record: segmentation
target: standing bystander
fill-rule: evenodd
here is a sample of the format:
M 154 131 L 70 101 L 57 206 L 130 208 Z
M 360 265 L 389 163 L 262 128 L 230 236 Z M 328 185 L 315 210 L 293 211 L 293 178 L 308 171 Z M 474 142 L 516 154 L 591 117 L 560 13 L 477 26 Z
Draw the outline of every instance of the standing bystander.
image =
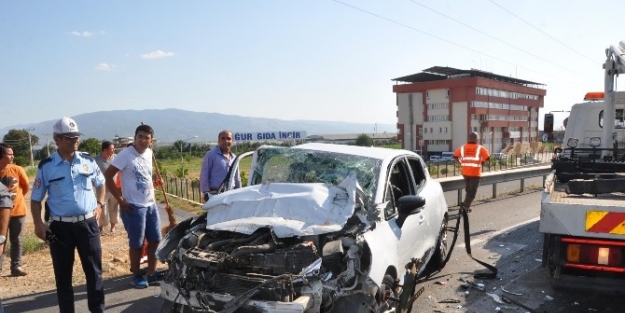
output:
M 482 164 L 488 161 L 490 157 L 489 151 L 483 146 L 478 144 L 478 134 L 475 132 L 471 132 L 468 136 L 468 142 L 460 147 L 455 151 L 453 156 L 456 161 L 460 163 L 462 172 L 465 182 L 465 199 L 460 205 L 461 210 L 465 210 L 467 213 L 471 211 L 470 206 L 476 195 L 481 177 Z
M 200 190 L 204 197 L 204 201 L 208 201 L 208 194 L 216 192 L 221 188 L 234 161 L 236 155 L 231 152 L 233 141 L 233 135 L 231 131 L 227 130 L 222 130 L 218 136 L 218 145 L 206 153 L 203 159 L 200 175 Z M 241 185 L 240 176 L 237 168 L 235 179 L 235 188 L 239 188 Z
M 14 157 L 12 148 L 9 144 L 0 143 L 0 180 L 9 190 L 13 197 L 13 207 L 10 213 L 10 219 L 8 227 L 9 231 L 10 253 L 11 260 L 10 267 L 12 276 L 26 276 L 27 272 L 21 267 L 22 251 L 22 232 L 27 208 L 24 197 L 28 192 L 30 187 L 29 180 L 24 169 L 20 166 L 13 164 Z M 4 256 L 0 254 L 0 270 L 1 268 L 2 260 Z
M 6 244 L 6 238 L 10 216 L 10 211 L 13 207 L 12 196 L 8 189 L 3 185 L 5 184 L 0 183 L 0 254 L 4 254 L 4 248 Z M 4 313 L 2 304 L 2 300 L 0 297 L 0 313 Z
M 53 138 L 58 148 L 56 153 L 39 163 L 38 169 L 31 194 L 31 208 L 36 236 L 49 242 L 56 283 L 57 295 L 60 312 L 75 313 L 72 275 L 76 249 L 86 278 L 88 306 L 90 312 L 104 312 L 104 292 L 102 276 L 102 253 L 98 223 L 105 194 L 104 177 L 93 158 L 87 153 L 77 151 L 81 134 L 75 121 L 67 117 L 63 117 L 53 125 Z M 49 212 L 49 224 L 42 221 L 42 201 L 47 194 L 45 207 Z M 93 190 L 95 185 L 95 195 Z
M 99 222 L 100 232 L 103 233 L 105 227 L 110 224 L 110 233 L 115 235 L 116 227 L 118 221 L 119 209 L 119 205 L 117 201 L 110 191 L 107 188 L 103 210 Z M 101 153 L 94 158 L 102 173 L 105 173 L 115 157 L 115 148 L 113 143 L 109 141 L 103 141 L 101 145 Z
M 161 223 L 157 205 L 155 199 L 154 186 L 163 182 L 159 176 L 153 183 L 153 165 L 152 161 L 153 153 L 151 146 L 154 133 L 152 128 L 147 125 L 139 125 L 135 131 L 134 144 L 121 151 L 116 157 L 105 173 L 107 188 L 117 200 L 121 208 L 120 216 L 128 233 L 130 266 L 133 276 L 131 283 L 136 288 L 147 288 L 148 284 L 158 281 L 156 270 L 157 261 L 155 252 L 161 239 Z M 140 271 L 140 261 L 142 254 L 142 248 L 146 239 L 148 260 L 147 281 Z M 115 175 L 121 175 L 121 192 L 115 186 Z

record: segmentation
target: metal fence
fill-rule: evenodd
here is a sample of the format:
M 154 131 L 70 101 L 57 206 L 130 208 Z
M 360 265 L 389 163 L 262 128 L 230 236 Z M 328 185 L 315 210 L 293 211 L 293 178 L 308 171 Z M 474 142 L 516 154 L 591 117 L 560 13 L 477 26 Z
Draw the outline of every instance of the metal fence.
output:
M 484 172 L 489 172 L 505 170 L 532 165 L 546 164 L 550 162 L 553 156 L 553 152 L 545 152 L 541 153 L 523 153 L 492 157 L 489 161 L 483 165 L 482 170 Z M 427 161 L 429 173 L 431 177 L 435 178 L 452 177 L 461 175 L 461 169 L 459 164 L 453 160 L 433 162 Z

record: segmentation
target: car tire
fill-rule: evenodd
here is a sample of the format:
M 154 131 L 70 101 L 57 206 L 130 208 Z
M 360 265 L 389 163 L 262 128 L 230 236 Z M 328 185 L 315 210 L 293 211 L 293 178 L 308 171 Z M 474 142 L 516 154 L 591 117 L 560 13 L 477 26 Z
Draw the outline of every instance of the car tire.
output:
M 448 250 L 447 233 L 448 219 L 446 215 L 441 224 L 439 235 L 437 241 L 436 249 L 429 263 L 431 270 L 440 270 L 444 265 L 445 259 L 447 258 Z

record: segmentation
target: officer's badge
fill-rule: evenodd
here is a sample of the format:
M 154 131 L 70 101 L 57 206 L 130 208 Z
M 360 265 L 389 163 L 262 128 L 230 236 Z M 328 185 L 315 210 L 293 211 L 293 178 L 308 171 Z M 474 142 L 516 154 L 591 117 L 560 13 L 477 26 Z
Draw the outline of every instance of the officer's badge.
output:
M 33 187 L 38 189 L 41 185 L 41 182 L 39 178 L 35 179 L 35 180 L 33 184 Z
M 82 172 L 86 174 L 87 173 L 89 173 L 89 168 L 88 164 L 82 164 Z

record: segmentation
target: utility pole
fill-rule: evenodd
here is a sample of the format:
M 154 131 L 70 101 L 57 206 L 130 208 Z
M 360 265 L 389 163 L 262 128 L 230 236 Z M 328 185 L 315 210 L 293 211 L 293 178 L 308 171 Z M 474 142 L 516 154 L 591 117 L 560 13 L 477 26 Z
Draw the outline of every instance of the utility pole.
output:
M 27 131 L 28 133 L 30 158 L 31 167 L 34 167 L 34 161 L 32 143 L 32 139 L 30 131 L 34 131 L 36 129 L 34 128 L 29 128 Z
M 48 158 L 50 155 L 50 149 L 49 142 L 49 138 L 48 136 L 52 134 L 49 133 L 45 133 L 42 135 L 46 136 L 46 146 Z

